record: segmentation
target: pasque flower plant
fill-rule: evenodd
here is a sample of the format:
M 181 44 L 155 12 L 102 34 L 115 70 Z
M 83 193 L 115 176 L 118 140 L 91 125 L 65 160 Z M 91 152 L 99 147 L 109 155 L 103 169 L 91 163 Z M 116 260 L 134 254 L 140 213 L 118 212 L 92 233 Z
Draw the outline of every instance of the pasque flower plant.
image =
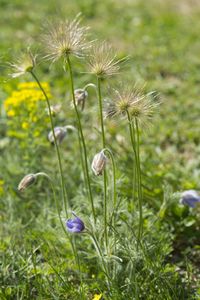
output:
M 51 125 L 48 137 L 49 142 L 55 145 L 60 174 L 62 197 L 57 193 L 60 188 L 53 189 L 59 219 L 64 232 L 70 242 L 78 270 L 80 274 L 79 281 L 83 295 L 82 271 L 80 262 L 83 256 L 89 254 L 96 265 L 97 261 L 104 283 L 105 293 L 108 299 L 115 299 L 114 288 L 118 286 L 132 292 L 133 298 L 139 299 L 137 281 L 139 277 L 137 273 L 143 262 L 147 245 L 143 243 L 144 236 L 143 231 L 145 215 L 144 210 L 143 180 L 141 167 L 140 150 L 141 136 L 143 129 L 152 121 L 158 106 L 158 102 L 142 89 L 138 89 L 134 83 L 129 84 L 126 82 L 118 86 L 109 97 L 111 101 L 105 119 L 103 114 L 104 106 L 104 82 L 113 76 L 119 74 L 121 61 L 109 45 L 105 42 L 92 43 L 87 41 L 88 28 L 80 25 L 80 20 L 78 16 L 72 21 L 58 21 L 47 25 L 42 40 L 46 53 L 45 58 L 54 63 L 61 59 L 65 71 L 69 76 L 69 86 L 71 94 L 68 104 L 72 101 L 76 119 L 70 123 L 76 126 L 69 125 L 65 126 L 63 124 L 68 118 L 68 112 L 62 111 L 62 119 L 57 114 L 61 108 L 60 104 L 52 106 L 48 85 L 42 84 L 36 74 L 36 58 L 28 53 L 27 63 L 23 65 L 12 64 L 15 69 L 12 78 L 29 73 L 35 80 L 37 91 L 47 104 L 47 112 Z M 125 119 L 129 131 L 130 143 L 133 154 L 133 198 L 126 194 L 126 185 L 121 193 L 118 183 L 123 176 L 116 166 L 115 158 L 121 154 L 115 148 L 116 143 L 111 144 L 107 134 L 107 123 L 112 117 Z M 66 149 L 60 145 L 66 137 L 68 129 L 76 130 L 78 134 L 82 169 L 85 180 L 86 190 L 83 186 L 80 173 L 79 160 L 76 166 L 77 189 L 80 194 L 75 195 L 74 191 L 70 191 L 67 180 L 71 170 L 70 162 L 76 164 L 76 159 L 62 159 L 62 151 Z M 73 60 L 84 57 L 87 51 L 87 59 L 89 66 L 88 73 L 95 75 L 96 84 L 90 83 L 81 88 L 74 88 Z M 86 89 L 90 86 L 95 87 L 98 109 L 97 116 L 95 108 L 91 119 L 84 116 L 88 114 L 87 108 L 90 104 L 90 95 Z M 194 207 L 200 202 L 198 194 L 194 191 L 185 191 L 180 198 L 182 204 Z M 44 173 L 28 174 L 19 182 L 18 191 L 23 191 L 36 182 L 36 177 Z M 89 144 L 84 134 L 86 126 L 92 132 L 93 127 L 97 128 L 96 146 L 92 139 Z M 73 217 L 69 219 L 69 208 L 76 211 L 77 206 L 83 219 L 72 213 Z M 82 252 L 79 257 L 79 243 L 84 240 Z M 88 239 L 91 244 L 88 249 L 84 248 L 86 244 L 84 238 Z M 63 213 L 59 201 L 61 197 L 63 202 Z M 128 176 L 124 182 L 129 184 L 131 180 Z M 88 167 L 88 156 L 91 160 L 91 168 Z M 153 271 L 155 264 L 148 262 Z M 126 206 L 126 198 L 131 199 Z M 91 120 L 95 120 L 93 124 L 87 123 Z M 89 216 L 85 216 L 85 211 L 89 212 Z M 79 156 L 74 152 L 73 158 Z M 128 274 L 125 280 L 123 278 L 124 274 Z M 55 186 L 52 180 L 50 185 Z M 130 233 L 126 235 L 125 229 Z

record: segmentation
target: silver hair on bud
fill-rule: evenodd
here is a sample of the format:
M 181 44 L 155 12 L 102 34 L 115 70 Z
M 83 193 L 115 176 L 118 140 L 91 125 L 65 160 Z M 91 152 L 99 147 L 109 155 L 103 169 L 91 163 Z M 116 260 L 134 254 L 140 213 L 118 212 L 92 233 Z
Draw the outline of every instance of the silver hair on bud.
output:
M 102 174 L 104 170 L 106 165 L 107 159 L 106 155 L 104 154 L 104 150 L 101 151 L 94 156 L 91 167 L 93 171 L 96 176 L 102 175 Z
M 85 106 L 85 102 L 88 96 L 88 92 L 86 90 L 82 89 L 76 89 L 74 92 L 76 103 L 77 106 L 80 106 L 82 111 L 83 111 Z
M 36 174 L 29 174 L 25 176 L 20 182 L 18 186 L 18 190 L 21 192 L 28 188 L 28 187 L 34 183 L 35 183 L 37 175 L 36 177 Z
M 51 179 L 46 173 L 42 172 L 37 172 L 39 173 L 31 174 L 33 173 L 28 174 L 24 177 L 23 178 L 20 182 L 18 186 L 18 190 L 21 192 L 23 191 L 33 184 L 34 184 L 37 178 L 37 177 L 42 176 L 47 178 L 51 181 L 52 181 Z

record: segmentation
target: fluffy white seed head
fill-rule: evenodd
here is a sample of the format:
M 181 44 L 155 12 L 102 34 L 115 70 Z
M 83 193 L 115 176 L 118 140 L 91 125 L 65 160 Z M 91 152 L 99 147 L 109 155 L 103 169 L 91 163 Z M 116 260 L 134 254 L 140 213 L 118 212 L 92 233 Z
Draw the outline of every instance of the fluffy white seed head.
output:
M 72 56 L 80 57 L 84 56 L 85 52 L 91 47 L 91 43 L 87 41 L 88 29 L 90 28 L 80 26 L 80 16 L 78 15 L 73 21 L 65 20 L 61 20 L 47 24 L 46 28 L 45 28 L 42 40 L 47 53 L 45 57 L 53 62 L 54 62 L 62 58 L 66 60 L 67 56 L 74 55 Z

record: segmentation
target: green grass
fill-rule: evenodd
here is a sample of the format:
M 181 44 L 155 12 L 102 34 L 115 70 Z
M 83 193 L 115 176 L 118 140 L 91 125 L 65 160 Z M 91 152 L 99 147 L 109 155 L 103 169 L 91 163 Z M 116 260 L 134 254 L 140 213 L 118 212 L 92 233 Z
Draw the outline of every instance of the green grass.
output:
M 105 299 L 200 299 L 200 274 L 199 270 L 200 248 L 199 228 L 200 224 L 200 208 L 190 210 L 179 205 L 175 192 L 191 189 L 199 190 L 200 146 L 200 120 L 199 116 L 200 106 L 199 96 L 200 68 L 200 6 L 198 2 L 182 0 L 174 1 L 118 1 L 111 0 L 97 1 L 93 0 L 59 1 L 0 1 L 0 68 L 1 72 L 0 105 L 0 177 L 4 182 L 4 192 L 0 194 L 1 202 L 1 299 L 80 299 L 80 285 L 82 279 L 85 299 L 92 299 L 94 295 L 102 293 Z M 21 145 L 17 139 L 7 137 L 8 123 L 3 106 L 3 102 L 15 88 L 19 81 L 31 81 L 29 76 L 14 80 L 10 80 L 6 63 L 16 57 L 20 50 L 31 44 L 40 52 L 42 48 L 40 38 L 41 28 L 47 20 L 57 17 L 72 18 L 81 11 L 83 15 L 83 23 L 91 27 L 91 37 L 110 41 L 121 57 L 129 55 L 129 59 L 124 65 L 120 75 L 103 84 L 103 98 L 107 97 L 110 85 L 117 85 L 119 81 L 146 83 L 145 91 L 156 91 L 161 102 L 159 114 L 153 122 L 151 128 L 147 128 L 141 139 L 141 155 L 144 192 L 144 246 L 138 254 L 134 243 L 138 225 L 138 214 L 131 200 L 132 194 L 132 183 L 130 179 L 132 175 L 132 155 L 127 127 L 124 121 L 114 120 L 105 120 L 107 142 L 115 157 L 117 168 L 117 184 L 119 205 L 117 229 L 119 233 L 118 237 L 121 247 L 118 251 L 118 256 L 123 258 L 123 263 L 117 264 L 118 279 L 113 285 L 112 298 L 109 294 L 104 275 L 90 238 L 86 235 L 79 235 L 75 238 L 81 264 L 81 273 L 72 254 L 70 243 L 60 226 L 52 193 L 47 180 L 43 177 L 32 187 L 23 193 L 17 192 L 17 186 L 22 177 L 28 173 L 43 171 L 50 175 L 56 182 L 56 193 L 61 198 L 58 170 L 54 148 L 45 141 L 50 128 L 49 124 L 44 125 L 43 147 L 36 147 L 35 141 Z M 81 217 L 89 228 L 91 228 L 91 211 L 81 169 L 78 140 L 76 134 L 71 133 L 61 146 L 65 181 L 71 206 Z M 75 117 L 72 109 L 68 74 L 64 73 L 61 63 L 49 68 L 48 63 L 42 62 L 38 68 L 37 73 L 41 80 L 49 82 L 53 96 L 52 103 L 62 103 L 62 113 L 54 121 L 60 125 L 75 124 Z M 101 148 L 100 124 L 97 113 L 97 96 L 91 88 L 82 121 L 87 142 L 89 163 Z M 102 207 L 102 179 L 92 176 L 92 184 L 99 221 L 95 231 L 100 240 L 102 233 L 103 222 Z M 93 77 L 86 72 L 87 66 L 84 61 L 77 62 L 74 58 L 73 63 L 75 71 L 75 88 L 82 87 L 89 82 L 95 83 Z M 111 163 L 107 174 L 112 175 Z M 128 282 L 130 273 L 132 282 Z

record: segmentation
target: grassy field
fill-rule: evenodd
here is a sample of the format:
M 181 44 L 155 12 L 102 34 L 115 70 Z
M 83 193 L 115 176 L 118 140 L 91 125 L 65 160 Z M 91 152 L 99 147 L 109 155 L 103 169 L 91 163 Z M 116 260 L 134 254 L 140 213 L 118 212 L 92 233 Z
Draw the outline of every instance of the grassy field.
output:
M 152 0 L 148 1 L 136 0 L 110 0 L 40 1 L 20 0 L 8 1 L 0 0 L 0 139 L 1 270 L 1 282 L 0 299 L 36 299 L 40 300 L 55 299 L 108 299 L 119 300 L 128 299 L 171 300 L 200 299 L 200 204 L 193 208 L 178 203 L 182 192 L 186 190 L 200 190 L 200 96 L 200 3 L 196 0 Z M 113 95 L 111 89 L 122 84 L 141 86 L 146 94 L 152 91 L 153 102 L 160 103 L 158 111 L 147 126 L 141 127 L 139 131 L 140 139 L 138 143 L 141 165 L 134 160 L 128 124 L 125 118 L 104 118 L 104 126 L 108 160 L 103 176 L 94 176 L 90 166 L 95 154 L 102 150 L 102 130 L 98 104 L 99 95 L 92 86 L 88 88 L 88 96 L 83 112 L 79 111 L 87 150 L 90 182 L 97 222 L 92 214 L 82 142 L 72 101 L 69 67 L 63 68 L 62 60 L 52 64 L 44 59 L 44 42 L 41 36 L 47 30 L 48 22 L 63 19 L 73 20 L 79 12 L 83 13 L 81 24 L 90 27 L 89 39 L 109 42 L 113 47 L 118 59 L 129 57 L 122 64 L 119 74 L 105 78 L 101 83 L 104 112 Z M 59 147 L 62 161 L 63 181 L 68 200 L 67 216 L 62 201 L 63 197 L 58 163 L 55 148 L 47 139 L 51 126 L 44 98 L 30 74 L 11 79 L 8 63 L 15 61 L 29 45 L 38 56 L 39 63 L 35 72 L 47 91 L 51 104 L 61 104 L 61 112 L 53 118 L 54 126 L 74 126 L 75 130 L 70 130 Z M 80 59 L 72 57 L 75 90 L 90 83 L 97 85 L 96 77 L 88 71 L 88 58 Z M 18 191 L 18 184 L 25 175 L 43 172 L 53 179 L 53 194 L 51 183 L 46 176 L 40 176 L 35 184 L 23 192 Z M 84 221 L 86 230 L 79 234 L 69 234 L 65 225 L 67 219 L 73 218 L 71 210 Z M 140 191 L 142 192 L 143 236 L 137 235 L 140 230 Z M 116 194 L 113 190 L 113 166 L 109 151 L 113 154 L 116 170 Z M 141 168 L 141 191 L 139 178 L 133 187 L 133 167 L 136 163 L 136 181 Z M 10 113 L 5 109 L 8 101 L 14 103 Z M 105 209 L 105 178 L 107 178 L 107 205 Z M 116 207 L 112 202 L 116 195 Z M 59 201 L 56 207 L 55 198 Z

